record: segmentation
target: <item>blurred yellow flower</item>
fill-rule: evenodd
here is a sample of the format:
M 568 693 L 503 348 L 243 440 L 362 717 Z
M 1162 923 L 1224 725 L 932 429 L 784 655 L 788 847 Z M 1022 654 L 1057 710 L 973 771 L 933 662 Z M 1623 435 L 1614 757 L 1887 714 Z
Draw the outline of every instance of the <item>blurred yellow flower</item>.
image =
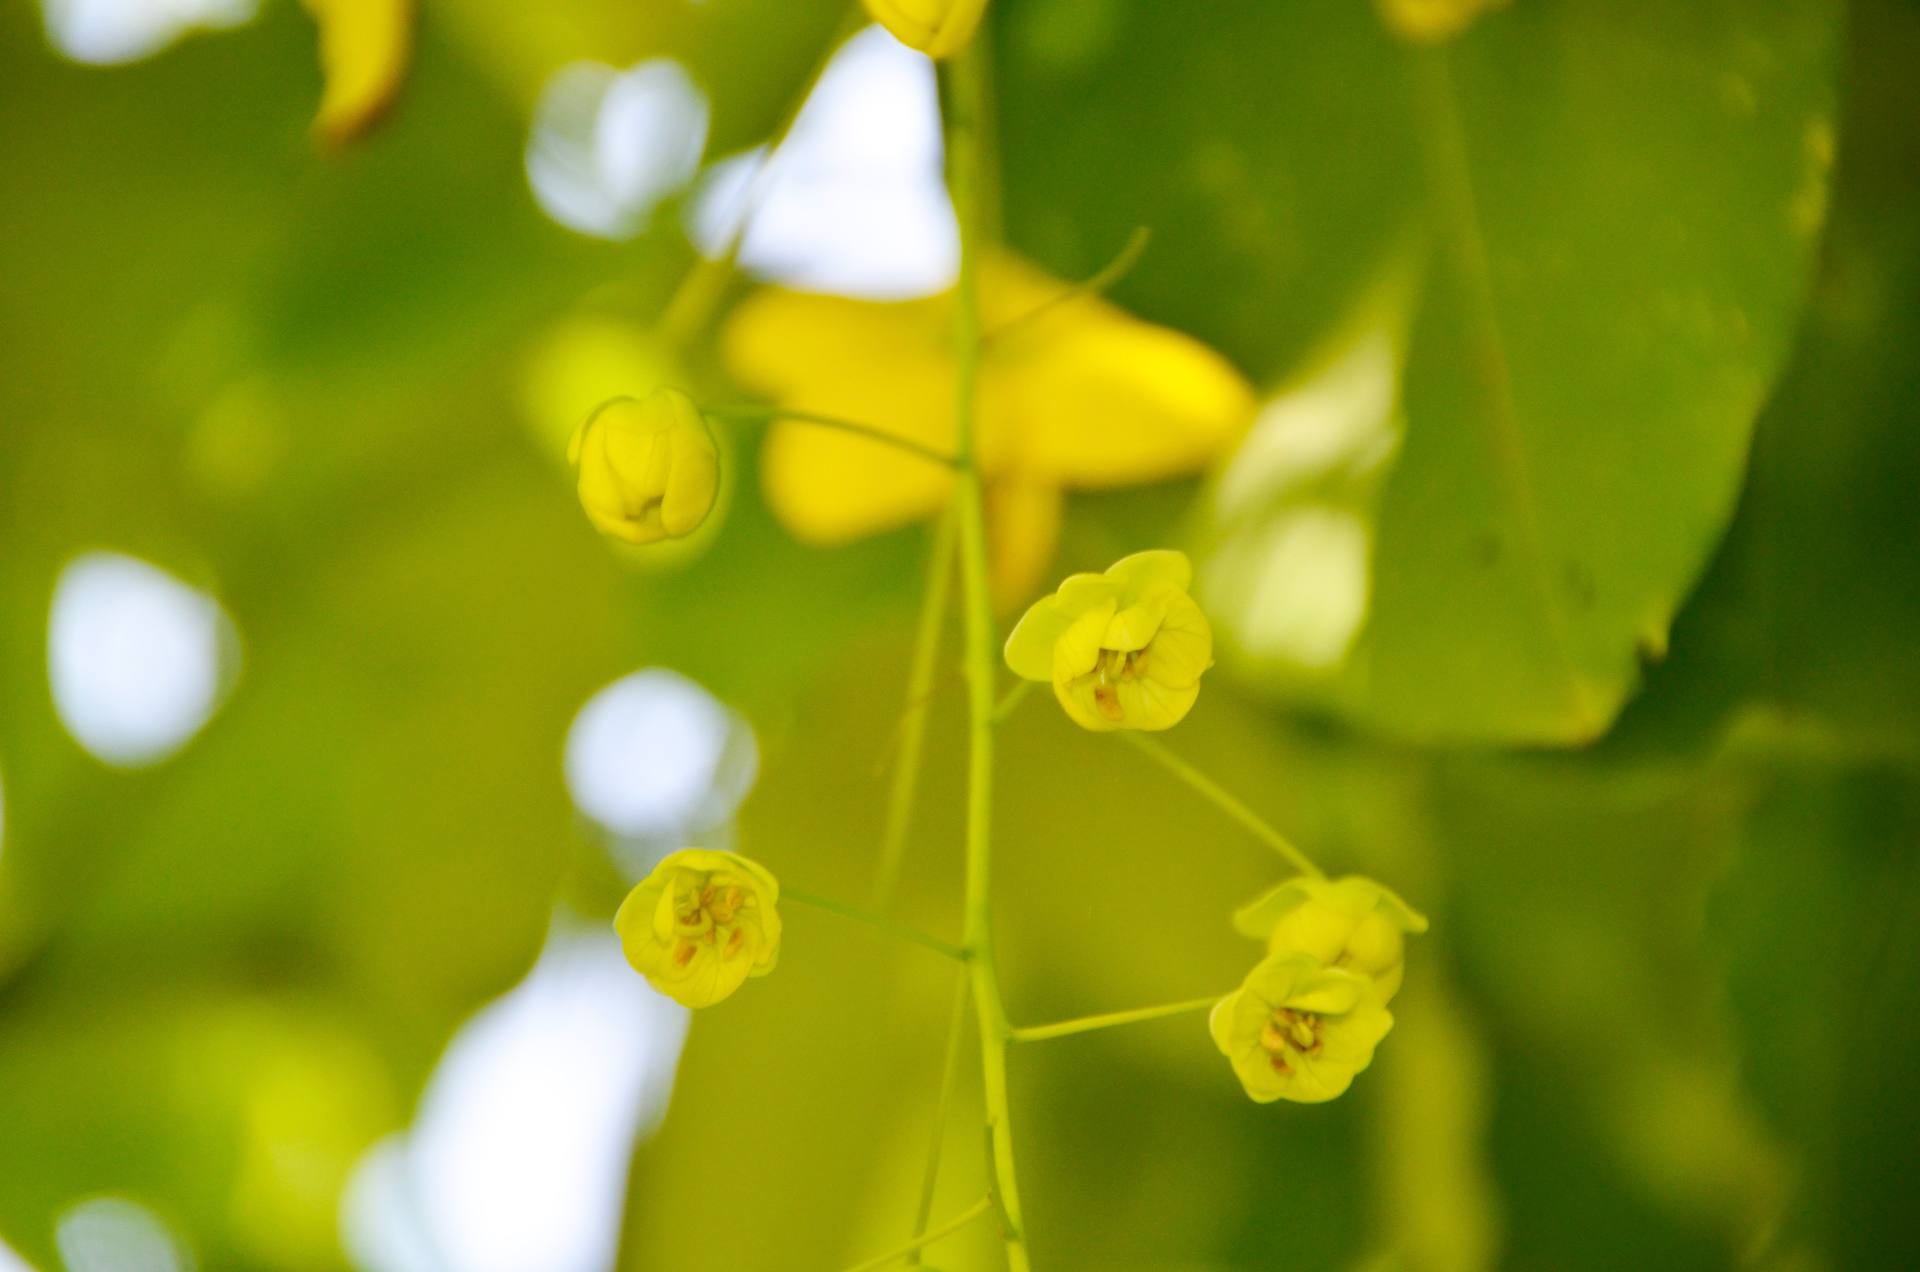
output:
M 1325 1102 L 1344 1093 L 1355 1075 L 1369 1067 L 1376 1047 L 1394 1023 L 1370 978 L 1323 965 L 1306 954 L 1271 955 L 1248 974 L 1241 988 L 1215 1004 L 1209 1029 L 1218 1048 L 1229 1059 L 1248 1096 L 1261 1103 L 1282 1099 L 1305 1103 Z
M 1013 629 L 1004 648 L 1007 665 L 1023 679 L 1052 683 L 1057 698 L 1073 721 L 1095 732 L 1118 729 L 1163 730 L 1183 719 L 1197 698 L 1200 676 L 1212 663 L 1212 636 L 1207 620 L 1187 592 L 1192 580 L 1192 566 L 1183 552 L 1156 549 L 1126 557 L 1099 575 L 1082 573 L 1068 577 L 1054 594 L 1034 603 Z
M 730 852 L 691 848 L 671 853 L 627 897 L 614 918 L 628 962 L 657 990 L 691 1009 L 712 1005 L 731 995 L 747 978 L 772 972 L 779 953 L 782 926 L 777 907 L 780 886 L 771 873 L 757 863 Z
M 951 56 L 967 46 L 986 8 L 987 0 L 863 0 L 868 13 L 903 43 L 936 59 Z
M 1355 972 L 1373 979 L 1383 1003 L 1391 1000 L 1400 988 L 1404 973 L 1404 935 L 1426 932 L 1429 921 L 1386 887 L 1358 875 L 1335 880 L 1305 876 L 1286 881 L 1234 913 L 1234 928 L 1252 938 L 1267 941 L 1269 954 L 1306 953 L 1327 966 Z
M 719 471 L 715 439 L 696 406 L 684 393 L 661 387 L 643 399 L 616 398 L 600 406 L 580 426 L 570 444 L 569 459 L 578 469 L 578 495 L 590 520 L 605 534 L 639 545 L 683 537 L 697 529 L 712 509 L 718 489 Z
M 1482 14 L 1505 5 L 1508 0 L 1376 0 L 1376 6 L 1385 25 L 1397 35 L 1413 43 L 1439 43 L 1455 37 Z
M 411 57 L 415 11 L 414 0 L 302 0 L 320 29 L 320 56 L 325 84 L 322 100 L 313 127 L 318 137 L 336 146 L 357 137 L 378 120 L 399 93 Z
M 1137 320 L 1095 295 L 1062 299 L 1068 288 L 1008 254 L 990 254 L 981 263 L 980 296 L 986 343 L 978 388 L 977 453 L 987 495 L 988 534 L 996 602 L 1007 608 L 1037 591 L 1052 560 L 1065 490 L 1110 488 L 1161 481 L 1199 471 L 1234 444 L 1252 415 L 1254 398 L 1242 375 L 1221 356 L 1188 336 Z M 722 334 L 723 354 L 735 379 L 786 407 L 855 420 L 949 452 L 955 447 L 952 295 L 883 304 L 768 288 L 748 298 L 732 314 Z M 762 481 L 770 508 L 796 537 L 821 546 L 842 543 L 932 516 L 948 501 L 952 472 L 870 440 L 792 423 L 776 423 L 768 432 L 762 456 Z

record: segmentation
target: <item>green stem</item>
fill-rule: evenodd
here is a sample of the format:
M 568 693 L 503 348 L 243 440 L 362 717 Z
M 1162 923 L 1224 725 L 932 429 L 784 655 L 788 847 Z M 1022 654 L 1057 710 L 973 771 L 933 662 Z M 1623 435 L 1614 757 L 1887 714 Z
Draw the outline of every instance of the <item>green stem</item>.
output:
M 1225 995 L 1215 995 L 1173 1003 L 1077 1018 L 1040 1026 L 1014 1028 L 1010 1033 L 1014 1042 L 1035 1042 L 1186 1013 L 1212 1007 Z
M 744 406 L 702 406 L 702 413 L 713 418 L 738 421 L 787 421 L 811 425 L 853 435 L 887 445 L 948 468 L 957 468 L 961 462 L 956 456 L 873 425 L 826 415 L 774 406 Z
M 1118 253 L 1096 273 L 1005 323 L 983 337 L 985 346 L 993 347 L 1044 317 L 1079 299 L 1104 293 L 1130 272 L 1143 253 L 1151 236 L 1147 228 L 1141 225 L 1134 230 Z
M 874 902 L 877 910 L 886 911 L 899 878 L 918 790 L 927 716 L 949 596 L 956 536 L 955 519 L 950 509 L 939 519 L 929 557 L 927 579 L 916 633 L 889 794 L 885 832 L 875 877 Z
M 969 1207 L 933 1230 L 918 1236 L 906 1244 L 854 1266 L 847 1272 L 874 1272 L 910 1255 L 964 1227 L 989 1209 L 992 1203 L 990 1197 L 982 1197 Z
M 1301 873 L 1316 877 L 1324 877 L 1324 873 L 1286 837 L 1243 803 L 1189 763 L 1176 755 L 1150 736 L 1136 731 L 1119 731 L 1119 736 L 1152 758 L 1165 769 L 1277 852 Z
M 940 1171 L 948 1111 L 957 1081 L 959 1056 L 971 986 L 971 978 L 964 974 L 959 977 L 945 1048 L 939 1094 L 937 1099 L 928 1154 L 914 1229 L 915 1234 L 924 1235 L 928 1229 Z M 910 1266 L 921 1262 L 917 1248 L 908 1259 Z
M 943 108 L 951 194 L 959 227 L 960 257 L 953 326 L 956 379 L 956 436 L 960 467 L 955 492 L 965 606 L 964 653 L 969 711 L 969 782 L 965 843 L 964 943 L 971 958 L 972 987 L 981 1049 L 983 1087 L 990 1155 L 1010 1272 L 1029 1272 L 1012 1142 L 1006 1066 L 1010 1029 L 997 982 L 990 895 L 995 648 L 988 578 L 982 490 L 976 450 L 976 396 L 980 348 L 978 269 L 981 247 L 982 126 L 985 98 L 982 29 L 970 46 L 945 66 Z
M 770 176 L 779 153 L 804 107 L 839 48 L 867 20 L 857 0 L 849 6 L 799 90 L 788 102 L 742 195 L 740 209 L 719 256 L 699 257 L 683 278 L 663 310 L 660 327 L 664 340 L 676 349 L 688 346 L 703 333 L 725 296 L 752 220 L 771 187 Z
M 1019 680 L 994 706 L 993 719 L 996 724 L 1003 723 L 1024 700 L 1036 682 L 1024 680 Z
M 800 903 L 872 927 L 881 932 L 919 945 L 952 960 L 965 963 L 969 958 L 966 951 L 905 923 L 820 896 L 791 888 L 783 884 L 780 890 L 780 900 Z

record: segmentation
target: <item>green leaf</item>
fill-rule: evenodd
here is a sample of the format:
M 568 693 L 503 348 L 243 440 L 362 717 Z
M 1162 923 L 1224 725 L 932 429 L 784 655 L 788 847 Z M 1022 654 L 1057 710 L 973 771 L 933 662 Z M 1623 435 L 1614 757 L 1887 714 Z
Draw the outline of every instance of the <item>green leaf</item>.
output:
M 1174 5 L 1114 17 L 1101 62 L 1008 80 L 1010 226 L 1016 242 L 1071 270 L 1128 221 L 1155 229 L 1155 250 L 1120 292 L 1137 308 L 1205 335 L 1266 378 L 1297 364 L 1312 339 L 1377 308 L 1384 277 L 1405 339 L 1387 410 L 1405 434 L 1373 486 L 1328 497 L 1282 465 L 1253 475 L 1262 497 L 1222 521 L 1210 591 L 1242 670 L 1283 695 L 1320 703 L 1399 736 L 1448 741 L 1582 742 L 1604 732 L 1637 683 L 1640 660 L 1663 654 L 1672 617 L 1719 538 L 1738 492 L 1753 422 L 1785 357 L 1826 205 L 1840 11 L 1830 0 L 1715 6 L 1528 0 L 1488 16 L 1448 47 L 1397 50 L 1365 5 L 1231 6 L 1204 21 Z M 1345 631 L 1303 649 L 1270 614 L 1325 601 L 1330 591 L 1362 598 Z M 1352 551 L 1353 532 L 1288 541 L 1289 519 L 1326 508 L 1358 524 L 1367 552 Z M 1062 148 L 1090 129 L 1126 130 L 1126 152 L 1067 162 Z M 1020 34 L 1048 5 L 1010 5 L 1007 60 L 1018 70 L 1036 57 Z M 1263 419 L 1241 464 L 1290 444 L 1262 438 Z M 1094 69 L 1102 76 L 1089 102 L 1066 106 Z M 1297 584 L 1316 569 L 1341 583 Z

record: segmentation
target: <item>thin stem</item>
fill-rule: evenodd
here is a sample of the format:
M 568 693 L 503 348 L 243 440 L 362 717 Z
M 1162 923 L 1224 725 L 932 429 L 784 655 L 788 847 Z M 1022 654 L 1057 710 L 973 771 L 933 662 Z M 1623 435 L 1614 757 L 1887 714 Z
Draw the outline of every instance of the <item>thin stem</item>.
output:
M 1119 736 L 1152 758 L 1164 768 L 1272 848 L 1300 872 L 1315 877 L 1324 877 L 1322 870 L 1276 829 L 1247 806 L 1189 763 L 1176 755 L 1155 739 L 1136 731 L 1119 731 Z
M 753 218 L 770 190 L 779 152 L 828 66 L 844 41 L 865 22 L 861 4 L 851 3 L 798 92 L 789 100 L 742 194 L 739 209 L 719 256 L 698 258 L 685 275 L 664 308 L 660 326 L 667 343 L 680 348 L 690 344 L 703 333 L 724 297 Z
M 1096 273 L 1005 323 L 982 338 L 987 347 L 993 347 L 1044 317 L 1071 303 L 1086 297 L 1103 294 L 1128 274 L 1143 254 L 1151 236 L 1146 226 L 1136 227 L 1118 253 Z
M 914 1229 L 915 1234 L 925 1234 L 929 1225 L 940 1171 L 948 1111 L 957 1081 L 959 1056 L 971 986 L 971 978 L 964 974 L 957 978 L 957 988 L 946 1041 L 940 1086 L 932 1127 L 929 1149 Z M 917 1248 L 908 1259 L 909 1265 L 918 1265 L 921 1261 Z
M 1173 1003 L 1077 1018 L 1040 1026 L 1014 1028 L 1010 1033 L 1014 1042 L 1035 1042 L 1186 1013 L 1212 1007 L 1225 995 L 1215 995 Z
M 847 1272 L 874 1272 L 910 1255 L 959 1230 L 987 1211 L 992 1203 L 990 1197 L 983 1196 L 966 1209 L 931 1231 L 917 1236 L 909 1243 L 851 1267 Z
M 998 701 L 993 710 L 993 720 L 995 724 L 1003 723 L 1025 699 L 1037 682 L 1020 680 Z
M 982 135 L 986 93 L 983 51 L 988 39 L 984 28 L 966 50 L 945 65 L 943 110 L 951 195 L 959 227 L 960 257 L 953 326 L 956 377 L 956 434 L 960 468 L 955 490 L 965 608 L 964 653 L 969 711 L 969 781 L 965 844 L 964 942 L 972 961 L 973 995 L 981 1049 L 983 1088 L 990 1158 L 1010 1272 L 1029 1272 L 1012 1143 L 1005 1062 L 1010 1029 L 999 990 L 994 955 L 990 892 L 995 648 L 988 578 L 982 491 L 976 451 L 976 396 L 980 348 L 978 277 L 982 223 Z
M 783 884 L 779 893 L 781 901 L 794 901 L 872 927 L 881 932 L 922 946 L 952 960 L 965 963 L 968 959 L 967 951 L 903 922 L 820 896 L 791 888 Z
M 954 455 L 873 425 L 826 415 L 774 406 L 741 405 L 702 407 L 702 413 L 713 418 L 741 421 L 787 421 L 811 425 L 849 434 L 887 445 L 948 468 L 957 468 L 961 461 Z
M 898 881 L 918 790 L 927 715 L 939 653 L 941 630 L 947 614 L 956 538 L 955 519 L 950 509 L 940 517 L 929 556 L 925 588 L 915 639 L 889 794 L 885 831 L 875 876 L 874 905 L 884 912 L 888 907 Z

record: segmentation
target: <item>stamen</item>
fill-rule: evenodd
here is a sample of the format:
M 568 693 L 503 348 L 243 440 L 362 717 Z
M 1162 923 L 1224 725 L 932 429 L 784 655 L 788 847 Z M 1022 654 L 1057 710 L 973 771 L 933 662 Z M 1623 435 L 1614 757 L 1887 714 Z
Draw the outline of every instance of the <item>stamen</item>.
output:
M 1093 694 L 1096 706 L 1104 717 L 1116 723 L 1124 719 L 1124 711 L 1118 699 L 1116 682 L 1127 675 L 1125 656 L 1116 651 L 1102 649 L 1095 667 Z

